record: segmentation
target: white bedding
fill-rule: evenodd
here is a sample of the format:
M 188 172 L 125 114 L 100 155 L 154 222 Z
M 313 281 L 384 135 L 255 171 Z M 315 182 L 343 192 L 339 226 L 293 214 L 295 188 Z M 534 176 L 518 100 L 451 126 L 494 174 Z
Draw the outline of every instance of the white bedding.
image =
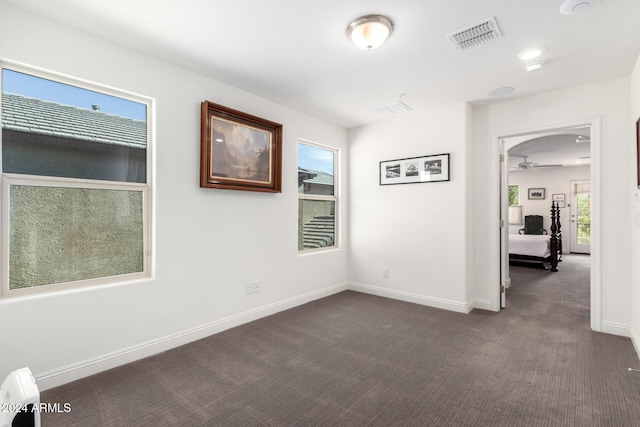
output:
M 523 235 L 509 234 L 509 253 L 512 254 L 525 255 L 545 258 L 550 255 L 550 235 Z

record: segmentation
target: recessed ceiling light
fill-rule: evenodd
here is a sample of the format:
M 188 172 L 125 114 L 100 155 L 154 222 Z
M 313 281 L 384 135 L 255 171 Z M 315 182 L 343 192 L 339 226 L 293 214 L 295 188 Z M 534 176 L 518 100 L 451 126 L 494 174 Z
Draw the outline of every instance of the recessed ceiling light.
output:
M 488 93 L 488 95 L 492 97 L 503 96 L 507 95 L 513 92 L 515 88 L 511 87 L 502 87 L 495 89 Z
M 525 70 L 529 72 L 539 70 L 545 64 L 541 62 L 535 62 L 537 63 L 528 64 L 525 66 Z
M 544 49 L 540 48 L 535 48 L 537 49 L 532 49 L 521 52 L 518 56 L 521 60 L 525 60 L 525 61 L 533 59 L 540 56 L 544 51 Z
M 560 13 L 566 15 L 570 15 L 579 13 L 584 11 L 595 5 L 600 0 L 566 0 L 561 4 L 560 9 Z

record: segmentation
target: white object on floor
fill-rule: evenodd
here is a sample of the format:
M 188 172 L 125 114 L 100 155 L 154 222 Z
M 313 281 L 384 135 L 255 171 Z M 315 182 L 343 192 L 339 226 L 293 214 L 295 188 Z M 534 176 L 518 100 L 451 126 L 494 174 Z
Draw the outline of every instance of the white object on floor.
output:
M 0 427 L 12 427 L 15 416 L 21 411 L 26 409 L 29 417 L 18 425 L 32 425 L 36 427 L 40 427 L 40 412 L 37 410 L 40 404 L 40 396 L 36 381 L 29 368 L 23 368 L 11 372 L 0 386 Z M 28 410 L 28 405 L 34 405 L 36 410 Z

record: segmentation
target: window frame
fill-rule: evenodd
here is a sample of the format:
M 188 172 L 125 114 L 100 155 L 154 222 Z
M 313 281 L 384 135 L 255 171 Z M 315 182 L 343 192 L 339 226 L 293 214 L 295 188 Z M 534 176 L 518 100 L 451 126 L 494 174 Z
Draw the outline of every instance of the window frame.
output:
M 0 263 L 2 270 L 0 277 L 0 299 L 20 296 L 54 292 L 71 289 L 102 285 L 123 284 L 152 277 L 153 265 L 152 249 L 153 241 L 153 180 L 154 162 L 153 149 L 155 138 L 154 131 L 154 99 L 130 92 L 45 70 L 8 61 L 0 60 L 0 93 L 3 87 L 2 70 L 6 69 L 100 93 L 146 105 L 146 183 L 77 178 L 6 173 L 2 170 L 2 99 L 0 99 L 0 227 L 2 234 L 0 249 Z M 143 250 L 143 268 L 140 272 L 35 286 L 17 289 L 10 289 L 9 278 L 10 193 L 9 189 L 11 185 L 41 186 L 138 191 L 142 192 Z
M 329 151 L 333 153 L 333 195 L 305 194 L 298 191 L 297 204 L 298 213 L 297 217 L 298 223 L 298 237 L 300 232 L 300 219 L 299 208 L 301 200 L 320 201 L 334 202 L 334 236 L 333 245 L 318 248 L 306 249 L 298 249 L 298 254 L 302 256 L 317 253 L 331 251 L 340 249 L 340 222 L 339 183 L 339 167 L 340 149 L 335 147 L 330 146 L 299 138 L 296 147 L 298 152 L 299 144 L 304 144 L 313 147 Z M 300 166 L 298 157 L 297 166 L 298 170 Z

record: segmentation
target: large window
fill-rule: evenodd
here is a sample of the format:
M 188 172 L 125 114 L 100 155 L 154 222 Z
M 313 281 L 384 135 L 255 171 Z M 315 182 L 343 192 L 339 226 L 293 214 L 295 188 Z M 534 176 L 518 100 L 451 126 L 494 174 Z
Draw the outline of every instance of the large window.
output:
M 9 296 L 75 286 L 135 279 L 148 276 L 149 266 L 150 221 L 149 182 L 150 100 L 143 99 L 18 67 L 2 64 L 2 132 L 1 137 L 2 159 L 2 263 L 1 296 Z
M 298 146 L 298 246 L 299 251 L 319 250 L 336 246 L 336 214 L 338 202 L 336 192 L 336 172 L 337 150 L 309 142 L 299 141 Z

